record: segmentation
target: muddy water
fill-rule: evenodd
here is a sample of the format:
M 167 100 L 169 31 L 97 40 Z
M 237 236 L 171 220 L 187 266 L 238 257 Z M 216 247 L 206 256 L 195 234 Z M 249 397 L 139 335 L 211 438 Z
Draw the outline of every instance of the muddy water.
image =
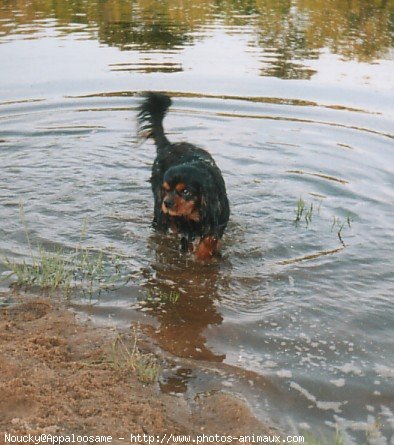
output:
M 79 241 L 85 218 L 88 222 L 85 244 L 118 258 L 125 273 L 115 290 L 72 301 L 75 309 L 98 322 L 126 328 L 135 321 L 173 361 L 160 380 L 161 390 L 191 398 L 203 391 L 225 389 L 242 395 L 258 415 L 289 431 L 331 438 L 337 427 L 345 443 L 391 444 L 394 419 L 393 280 L 394 225 L 393 78 L 394 69 L 390 22 L 394 10 L 391 2 L 355 1 L 350 7 L 339 2 L 223 2 L 216 6 L 203 2 L 157 4 L 140 0 L 131 5 L 125 2 L 38 3 L 0 2 L 0 165 L 0 272 L 9 275 L 4 256 L 21 262 L 31 255 L 17 205 L 23 200 L 33 251 L 38 243 L 48 249 L 74 247 Z M 158 236 L 151 231 L 152 201 L 148 180 L 155 151 L 151 144 L 138 145 L 135 136 L 135 114 L 140 90 L 165 90 L 174 97 L 174 105 L 164 124 L 172 141 L 187 139 L 210 150 L 225 176 L 233 214 L 223 242 L 221 259 L 201 265 L 178 252 L 178 241 Z M 301 199 L 305 205 L 298 223 L 296 214 Z M 169 301 L 173 291 L 180 295 L 177 301 Z

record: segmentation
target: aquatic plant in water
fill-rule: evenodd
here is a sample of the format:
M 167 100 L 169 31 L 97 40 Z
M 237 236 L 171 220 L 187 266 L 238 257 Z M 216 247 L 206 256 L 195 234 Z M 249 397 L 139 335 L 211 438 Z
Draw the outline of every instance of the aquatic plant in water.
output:
M 49 251 L 37 244 L 38 253 L 34 253 L 29 234 L 23 203 L 19 204 L 19 212 L 29 250 L 29 258 L 19 262 L 5 257 L 5 263 L 10 270 L 5 279 L 15 277 L 14 286 L 28 288 L 37 288 L 52 291 L 60 291 L 67 297 L 78 291 L 91 296 L 96 292 L 100 292 L 104 289 L 111 289 L 121 278 L 121 265 L 119 257 L 111 255 L 82 246 L 82 242 L 87 230 L 87 220 L 84 221 L 80 239 L 75 249 L 68 251 L 62 248 Z

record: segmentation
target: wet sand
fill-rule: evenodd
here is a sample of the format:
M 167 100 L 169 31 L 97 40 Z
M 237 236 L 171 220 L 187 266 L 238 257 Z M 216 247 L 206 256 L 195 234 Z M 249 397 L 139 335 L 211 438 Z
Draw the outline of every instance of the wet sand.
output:
M 5 439 L 5 433 L 15 435 L 39 434 L 96 436 L 101 435 L 112 436 L 112 443 L 130 443 L 131 435 L 141 435 L 139 443 L 143 443 L 143 434 L 166 437 L 165 443 L 175 443 L 174 439 L 166 439 L 171 435 L 212 435 L 216 434 L 236 437 L 254 434 L 273 434 L 273 430 L 257 421 L 243 401 L 232 395 L 222 392 L 202 395 L 191 403 L 186 402 L 183 398 L 160 393 L 157 384 L 144 384 L 139 381 L 134 370 L 126 366 L 115 366 L 111 356 L 115 336 L 120 334 L 110 329 L 98 328 L 88 323 L 82 323 L 61 303 L 49 299 L 18 295 L 13 297 L 18 302 L 0 310 L 0 443 Z M 123 341 L 133 341 L 131 335 Z

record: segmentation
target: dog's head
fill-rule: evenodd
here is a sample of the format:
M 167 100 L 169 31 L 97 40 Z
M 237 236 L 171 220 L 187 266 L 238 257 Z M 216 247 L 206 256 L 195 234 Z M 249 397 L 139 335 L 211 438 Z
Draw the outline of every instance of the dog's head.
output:
M 187 220 L 200 223 L 202 230 L 202 234 L 213 233 L 215 228 L 218 224 L 218 220 L 221 208 L 219 198 L 220 190 L 216 187 L 210 174 L 208 174 L 207 170 L 196 165 L 187 165 L 183 164 L 169 168 L 164 175 L 161 193 L 161 208 L 162 212 L 174 217 L 181 217 Z
M 185 218 L 183 219 L 199 222 L 201 217 L 200 213 L 201 199 L 201 186 L 200 182 L 196 176 L 194 170 L 187 166 L 182 165 L 169 168 L 164 176 L 161 192 L 161 208 L 162 212 L 171 216 Z

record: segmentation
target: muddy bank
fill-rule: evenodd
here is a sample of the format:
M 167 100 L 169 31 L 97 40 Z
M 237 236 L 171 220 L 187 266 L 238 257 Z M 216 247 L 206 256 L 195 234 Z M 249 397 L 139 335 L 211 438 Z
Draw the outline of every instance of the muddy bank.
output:
M 130 443 L 130 434 L 148 434 L 163 437 L 170 434 L 215 434 L 236 436 L 250 434 L 272 434 L 272 430 L 260 423 L 241 400 L 226 393 L 218 392 L 200 397 L 191 404 L 181 398 L 160 393 L 156 384 L 146 385 L 138 380 L 135 370 L 128 366 L 120 366 L 113 357 L 114 337 L 119 334 L 110 329 L 96 328 L 86 323 L 80 324 L 73 314 L 61 304 L 44 298 L 36 298 L 18 295 L 13 297 L 17 303 L 0 310 L 0 442 L 4 440 L 4 433 L 19 435 L 44 433 L 58 435 L 111 435 L 113 443 Z M 134 342 L 131 337 L 123 340 Z

